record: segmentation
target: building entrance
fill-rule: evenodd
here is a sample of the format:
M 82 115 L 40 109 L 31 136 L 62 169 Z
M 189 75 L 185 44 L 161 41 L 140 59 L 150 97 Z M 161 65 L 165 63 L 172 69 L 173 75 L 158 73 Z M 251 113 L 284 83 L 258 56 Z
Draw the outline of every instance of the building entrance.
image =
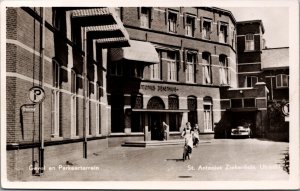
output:
M 163 133 L 162 122 L 165 121 L 165 114 L 163 113 L 150 113 L 149 116 L 150 127 L 149 129 L 151 132 L 151 140 L 163 140 Z

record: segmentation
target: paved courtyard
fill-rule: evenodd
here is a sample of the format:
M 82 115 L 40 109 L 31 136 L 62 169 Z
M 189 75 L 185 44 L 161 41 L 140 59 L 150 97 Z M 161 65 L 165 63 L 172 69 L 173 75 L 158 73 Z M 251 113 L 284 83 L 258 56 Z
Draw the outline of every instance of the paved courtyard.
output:
M 53 167 L 51 171 L 47 170 L 50 168 L 46 166 L 46 172 L 42 177 L 29 177 L 28 180 L 82 181 L 90 180 L 95 181 L 124 181 L 133 180 L 138 181 L 153 180 L 170 181 L 191 180 L 212 181 L 239 180 L 243 181 L 252 180 L 287 180 L 289 175 L 283 168 L 283 158 L 288 149 L 288 143 L 254 139 L 221 139 L 215 140 L 204 141 L 196 148 L 194 148 L 191 160 L 182 161 L 182 153 L 183 149 L 181 145 L 149 148 L 123 147 L 110 148 L 100 153 L 95 153 L 87 159 L 83 159 L 76 161 L 69 161 L 73 164 L 68 166 L 64 164 Z

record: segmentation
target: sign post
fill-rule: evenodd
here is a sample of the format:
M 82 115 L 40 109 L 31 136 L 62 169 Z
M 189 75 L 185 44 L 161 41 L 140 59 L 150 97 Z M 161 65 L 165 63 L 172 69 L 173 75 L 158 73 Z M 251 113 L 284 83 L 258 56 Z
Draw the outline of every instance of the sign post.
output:
M 40 164 L 39 162 L 40 175 L 43 174 L 44 170 L 44 133 L 43 120 L 43 105 L 40 106 L 41 110 L 40 112 L 42 113 L 41 116 L 42 116 L 40 120 L 40 130 L 39 135 L 40 133 L 40 139 L 41 145 L 39 151 L 40 152 L 39 156 L 40 160 L 39 158 Z M 29 91 L 29 98 L 34 104 L 38 104 L 42 103 L 45 98 L 45 94 L 44 89 L 38 86 L 33 86 Z

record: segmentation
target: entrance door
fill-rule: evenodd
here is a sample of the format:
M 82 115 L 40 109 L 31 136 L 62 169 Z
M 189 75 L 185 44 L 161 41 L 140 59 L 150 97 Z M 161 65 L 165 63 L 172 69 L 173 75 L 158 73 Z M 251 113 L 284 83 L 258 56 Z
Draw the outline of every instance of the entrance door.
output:
M 162 128 L 162 123 L 165 119 L 165 114 L 161 113 L 150 113 L 149 116 L 150 127 L 149 129 L 151 132 L 151 140 L 161 140 L 163 139 Z

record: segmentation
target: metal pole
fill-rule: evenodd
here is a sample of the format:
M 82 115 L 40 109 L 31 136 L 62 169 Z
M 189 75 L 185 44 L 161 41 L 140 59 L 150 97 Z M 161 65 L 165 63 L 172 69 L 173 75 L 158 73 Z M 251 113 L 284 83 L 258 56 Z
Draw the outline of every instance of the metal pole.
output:
M 43 174 L 44 172 L 44 103 L 43 101 L 40 105 L 40 137 L 41 141 L 40 150 L 40 174 Z M 43 6 L 41 10 L 42 18 L 42 27 L 41 52 L 41 88 L 45 89 L 44 88 L 44 57 L 45 57 L 44 53 L 45 45 L 45 9 Z
M 87 158 L 87 129 L 86 124 L 87 126 L 86 119 L 87 115 L 86 114 L 87 89 L 87 54 L 87 50 L 86 33 L 86 29 L 84 26 L 81 31 L 82 31 L 82 44 L 84 52 L 84 56 L 83 65 L 84 63 L 83 69 L 83 73 L 84 83 L 83 87 L 84 91 L 83 90 L 84 96 L 84 101 L 83 116 L 84 122 L 83 120 L 84 127 L 83 131 L 84 141 L 83 147 L 84 151 L 84 158 Z

